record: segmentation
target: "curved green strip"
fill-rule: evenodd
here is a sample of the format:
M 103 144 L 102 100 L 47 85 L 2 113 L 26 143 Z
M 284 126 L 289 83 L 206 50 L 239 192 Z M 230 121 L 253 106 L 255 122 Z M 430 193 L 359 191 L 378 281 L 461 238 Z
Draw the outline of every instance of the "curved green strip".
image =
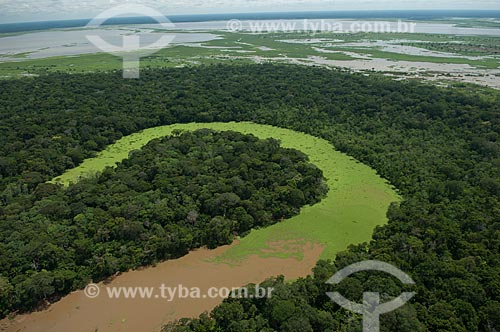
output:
M 371 168 L 340 152 L 336 151 L 328 141 L 302 133 L 286 129 L 246 122 L 233 123 L 202 123 L 180 124 L 151 128 L 123 138 L 103 151 L 95 158 L 85 160 L 80 166 L 70 170 L 52 181 L 67 185 L 71 182 L 76 182 L 80 178 L 102 170 L 107 166 L 115 166 L 117 162 L 127 158 L 130 151 L 139 149 L 153 139 L 169 135 L 175 130 L 193 130 L 206 128 L 223 131 L 232 130 L 247 134 L 252 134 L 262 139 L 272 137 L 281 141 L 283 147 L 297 149 L 307 154 L 312 162 L 323 171 L 330 190 L 326 198 L 316 205 L 304 207 L 299 215 L 285 221 L 263 229 L 254 230 L 247 236 L 240 239 L 240 243 L 230 249 L 218 261 L 233 262 L 253 254 L 265 257 L 302 257 L 302 245 L 306 243 L 319 243 L 325 246 L 321 258 L 333 258 L 337 252 L 345 250 L 348 245 L 369 241 L 376 226 L 386 223 L 386 212 L 390 203 L 401 199 L 394 189 Z

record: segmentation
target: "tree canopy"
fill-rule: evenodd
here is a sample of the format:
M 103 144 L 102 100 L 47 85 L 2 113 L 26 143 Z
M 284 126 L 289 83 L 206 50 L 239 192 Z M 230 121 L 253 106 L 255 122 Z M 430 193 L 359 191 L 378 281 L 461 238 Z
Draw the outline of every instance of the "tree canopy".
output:
M 231 243 L 236 235 L 245 235 L 253 228 L 264 227 L 297 214 L 303 205 L 316 203 L 328 192 L 321 171 L 307 161 L 307 157 L 297 150 L 281 148 L 279 142 L 273 139 L 260 140 L 253 136 L 232 132 L 219 132 L 203 129 L 151 141 L 140 150 L 132 151 L 129 157 L 114 168 L 107 168 L 97 176 L 84 179 L 66 188 L 53 184 L 39 184 L 31 195 L 24 195 L 30 207 L 17 215 L 8 212 L 17 206 L 14 202 L 5 206 L 0 235 L 2 254 L 0 261 L 0 312 L 7 313 L 13 309 L 29 310 L 40 303 L 68 293 L 92 280 L 96 281 L 130 269 L 181 256 L 192 249 L 204 246 L 211 248 Z
M 0 216 L 0 234 L 10 234 L 9 242 L 23 243 L 23 235 L 11 231 L 12 221 L 30 213 L 35 205 L 40 212 L 23 221 L 31 229 L 48 228 L 61 239 L 72 230 L 46 222 L 47 216 L 66 216 L 68 209 L 78 209 L 48 202 L 45 197 L 58 194 L 58 190 L 44 183 L 123 136 L 145 128 L 178 122 L 251 121 L 289 128 L 327 139 L 337 148 L 374 168 L 397 188 L 404 198 L 403 203 L 390 207 L 388 225 L 376 229 L 370 243 L 352 247 L 327 267 L 325 262 L 318 263 L 327 273 L 363 259 L 378 259 L 395 265 L 413 277 L 417 283 L 417 294 L 412 303 L 393 314 L 415 318 L 408 327 L 394 317 L 387 325 L 392 330 L 418 330 L 419 322 L 430 331 L 495 331 L 499 329 L 498 312 L 500 305 L 500 103 L 499 92 L 467 86 L 444 88 L 411 81 L 397 82 L 379 75 L 366 76 L 316 68 L 267 64 L 238 66 L 227 65 L 143 71 L 139 80 L 122 80 L 121 73 L 73 75 L 58 73 L 45 76 L 0 82 Z M 283 303 L 269 301 L 258 307 L 253 322 L 242 316 L 234 320 L 240 330 L 251 331 L 273 329 L 284 331 L 297 329 L 321 331 L 322 326 L 315 323 L 320 317 L 343 330 L 354 329 L 350 314 L 334 306 L 322 291 L 312 287 L 326 279 L 316 277 L 283 286 Z M 23 284 L 39 298 L 51 293 L 52 288 L 69 289 L 70 272 L 55 276 L 41 270 L 36 278 L 27 282 L 24 275 L 14 284 Z M 16 251 L 14 259 L 19 257 L 43 259 L 51 266 L 63 264 L 64 256 L 60 247 L 47 245 L 42 240 L 23 251 Z M 1 243 L 0 284 L 1 294 L 12 294 L 13 275 L 3 273 L 10 270 L 8 250 L 4 235 Z M 99 210 L 92 217 L 113 228 L 120 225 L 119 237 L 142 232 L 142 228 L 118 218 L 109 220 Z M 201 331 L 205 323 L 212 327 L 229 329 L 215 312 L 199 321 L 193 321 L 187 330 Z M 84 237 L 74 242 L 76 257 L 87 257 L 92 244 Z M 104 253 L 97 265 L 105 270 L 110 266 L 118 266 L 116 260 Z M 223 215 L 211 222 L 213 227 L 227 228 Z M 11 308 L 11 295 L 0 298 L 0 306 Z M 235 196 L 216 198 L 228 205 L 235 201 Z M 183 218 L 197 220 L 196 213 L 187 210 Z M 190 241 L 190 234 L 177 229 L 180 238 Z M 231 305 L 236 313 L 245 303 L 236 301 Z M 292 308 L 297 315 L 292 319 L 282 313 Z M 116 233 L 101 232 L 102 241 Z M 353 282 L 351 294 L 360 291 Z M 358 275 L 360 285 L 369 284 Z M 133 205 L 127 213 L 138 213 Z M 86 273 L 76 270 L 79 279 Z

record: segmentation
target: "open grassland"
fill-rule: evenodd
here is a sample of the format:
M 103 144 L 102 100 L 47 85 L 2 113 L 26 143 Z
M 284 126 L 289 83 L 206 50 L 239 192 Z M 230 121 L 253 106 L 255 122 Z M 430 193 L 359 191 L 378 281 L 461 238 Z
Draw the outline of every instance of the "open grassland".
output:
M 322 170 L 329 186 L 329 193 L 318 205 L 303 207 L 300 215 L 269 227 L 252 231 L 248 236 L 240 239 L 239 243 L 214 259 L 221 262 L 236 263 L 246 257 L 252 256 L 286 258 L 292 257 L 302 259 L 304 245 L 308 243 L 322 244 L 325 248 L 321 258 L 333 258 L 337 252 L 346 249 L 349 244 L 361 243 L 370 240 L 374 227 L 386 223 L 386 212 L 390 203 L 400 199 L 394 189 L 371 168 L 336 150 L 325 140 L 295 131 L 265 125 L 243 122 L 241 123 L 203 123 L 177 124 L 148 129 L 123 138 L 100 153 L 94 158 L 86 160 L 79 166 L 52 180 L 66 185 L 77 181 L 81 177 L 90 176 L 127 158 L 131 151 L 139 149 L 153 139 L 169 135 L 176 130 L 194 130 L 204 128 L 219 130 L 231 130 L 254 135 L 262 139 L 272 137 L 281 141 L 283 147 L 297 149 L 307 154 L 311 162 Z

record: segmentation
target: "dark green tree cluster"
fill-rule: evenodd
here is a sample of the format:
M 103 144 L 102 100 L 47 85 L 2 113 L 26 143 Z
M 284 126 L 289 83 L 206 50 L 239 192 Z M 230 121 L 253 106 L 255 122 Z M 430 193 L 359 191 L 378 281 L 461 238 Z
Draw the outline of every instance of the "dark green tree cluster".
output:
M 204 246 L 211 248 L 231 243 L 235 235 L 244 235 L 254 228 L 266 226 L 299 213 L 301 206 L 318 202 L 327 190 L 320 170 L 308 162 L 304 154 L 296 150 L 281 148 L 275 139 L 260 140 L 253 136 L 232 132 L 216 132 L 209 130 L 199 130 L 151 141 L 143 149 L 131 152 L 130 156 L 115 168 L 108 168 L 96 177 L 82 180 L 66 188 L 51 184 L 39 184 L 31 197 L 31 207 L 18 215 L 8 213 L 12 205 L 6 205 L 2 215 L 0 238 L 2 250 L 0 261 L 0 312 L 5 314 L 13 309 L 30 310 L 42 301 L 63 295 L 93 280 L 101 280 L 114 274 L 163 260 L 182 256 L 192 249 Z
M 405 309 L 416 313 L 416 319 L 430 331 L 499 331 L 500 302 L 500 96 L 498 92 L 467 86 L 444 88 L 413 82 L 397 82 L 379 75 L 365 76 L 321 69 L 267 64 L 242 66 L 215 66 L 143 71 L 139 80 L 122 80 L 121 73 L 76 75 L 58 74 L 0 82 L 0 197 L 1 233 L 10 227 L 7 216 L 18 216 L 30 210 L 39 185 L 61 173 L 120 137 L 144 128 L 178 122 L 251 121 L 279 126 L 305 132 L 329 140 L 338 149 L 371 166 L 398 188 L 404 199 L 403 203 L 390 207 L 388 225 L 376 229 L 371 243 L 350 248 L 346 260 L 336 259 L 332 271 L 349 263 L 369 258 L 392 263 L 412 276 L 417 283 L 417 296 Z M 342 327 L 346 330 L 352 316 L 344 310 L 323 308 L 323 303 L 331 304 L 322 291 L 310 305 L 317 310 L 327 310 Z M 3 275 L 0 284 L 1 289 L 12 289 Z M 41 286 L 46 285 L 43 273 L 36 282 Z M 33 252 L 17 252 L 19 256 L 33 257 Z M 312 291 L 304 287 L 296 291 L 305 294 Z M 0 243 L 0 254 L 6 252 L 5 244 Z M 60 228 L 56 234 L 68 232 L 67 228 Z M 360 285 L 366 284 L 364 278 L 358 275 Z M 269 325 L 274 329 L 286 329 L 280 325 Z M 391 325 L 393 331 L 398 331 L 397 325 Z M 213 326 L 221 323 L 211 320 Z

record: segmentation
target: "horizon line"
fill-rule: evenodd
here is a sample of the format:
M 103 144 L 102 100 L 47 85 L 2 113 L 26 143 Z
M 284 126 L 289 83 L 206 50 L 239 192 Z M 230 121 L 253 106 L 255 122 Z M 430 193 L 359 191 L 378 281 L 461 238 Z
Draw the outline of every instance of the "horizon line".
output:
M 179 14 L 163 15 L 166 17 L 192 17 L 215 16 L 242 15 L 252 15 L 265 14 L 269 15 L 276 14 L 284 15 L 289 14 L 296 14 L 305 13 L 310 14 L 327 15 L 333 13 L 367 13 L 372 12 L 376 13 L 419 12 L 451 12 L 449 13 L 457 12 L 464 13 L 462 12 L 475 13 L 483 12 L 500 14 L 500 9 L 495 9 L 491 10 L 487 9 L 398 9 L 394 10 L 378 9 L 369 10 L 361 9 L 343 9 L 339 10 L 333 10 L 321 11 L 317 10 L 311 11 L 305 10 L 283 11 L 285 12 L 273 11 L 239 12 L 215 13 L 203 13 Z M 41 23 L 52 22 L 86 21 L 92 20 L 92 18 L 88 17 L 86 18 L 62 19 L 36 20 L 11 22 L 7 23 L 0 23 L 0 26 L 19 24 Z M 121 16 L 117 17 L 110 17 L 107 19 L 122 19 L 147 18 L 147 16 Z M 383 18 L 375 16 L 371 18 Z M 390 17 L 382 17 L 386 19 Z M 469 16 L 461 16 L 464 17 L 471 17 Z

